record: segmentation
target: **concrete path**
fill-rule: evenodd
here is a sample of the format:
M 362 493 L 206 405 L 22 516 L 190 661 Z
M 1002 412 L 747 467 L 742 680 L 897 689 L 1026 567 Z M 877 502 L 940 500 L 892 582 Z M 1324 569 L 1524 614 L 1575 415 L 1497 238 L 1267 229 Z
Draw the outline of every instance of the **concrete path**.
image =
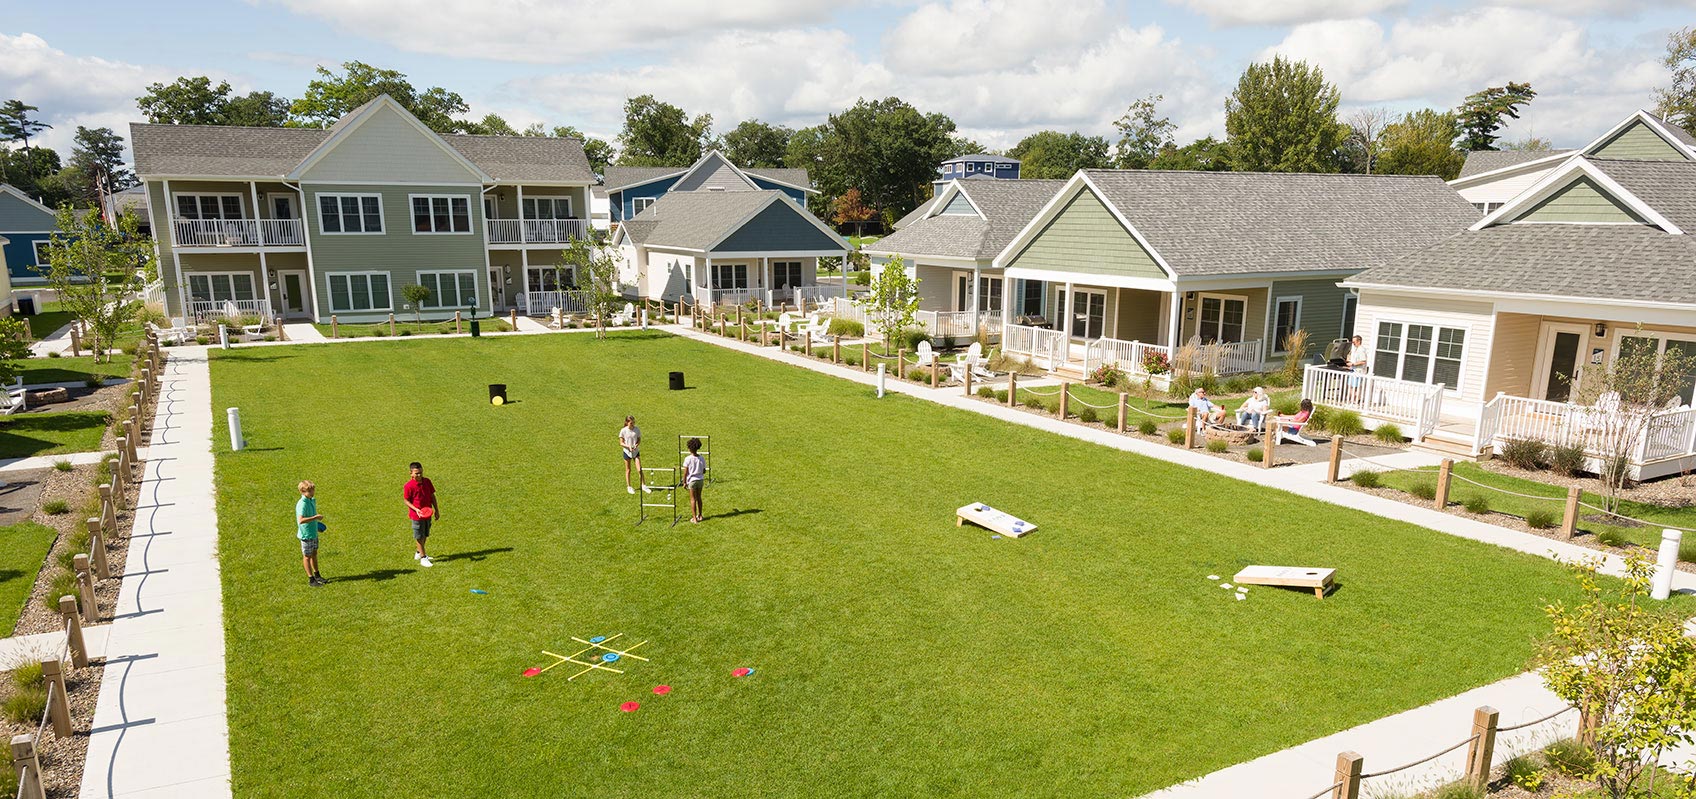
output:
M 59 461 L 68 461 L 75 465 L 96 464 L 107 455 L 116 454 L 116 450 L 107 451 L 72 453 L 21 458 L 0 459 L 0 472 L 15 471 L 24 471 L 51 468 Z
M 0 639 L 0 671 L 12 670 L 20 665 L 58 657 L 66 653 L 66 634 L 61 630 Z M 90 658 L 104 658 L 110 625 L 90 625 L 82 628 L 85 645 L 88 649 Z
M 212 412 L 207 352 L 203 347 L 168 348 L 168 358 L 123 583 L 108 637 L 106 665 L 89 744 L 80 796 L 86 799 L 119 797 L 230 798 L 224 645 L 211 446 Z
M 517 321 L 516 332 L 539 333 L 554 332 L 546 324 L 527 316 L 520 315 Z
M 301 343 L 308 343 L 328 341 L 328 337 L 324 336 L 313 324 L 301 322 L 284 323 L 284 332 L 290 342 Z
M 45 390 L 57 388 L 85 388 L 88 384 L 84 381 L 61 381 L 54 382 L 26 384 L 23 388 L 29 391 Z M 124 384 L 130 382 L 129 378 L 119 377 L 107 377 L 100 383 L 104 387 Z M 38 409 L 38 405 L 31 405 L 31 410 Z

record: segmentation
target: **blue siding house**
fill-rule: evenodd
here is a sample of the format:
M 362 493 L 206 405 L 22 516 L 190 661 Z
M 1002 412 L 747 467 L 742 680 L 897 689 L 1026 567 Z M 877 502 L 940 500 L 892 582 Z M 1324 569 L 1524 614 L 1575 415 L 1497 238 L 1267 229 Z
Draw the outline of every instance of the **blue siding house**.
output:
M 689 167 L 609 167 L 605 169 L 604 181 L 613 224 L 632 219 L 660 198 L 674 191 L 779 191 L 805 207 L 806 194 L 817 194 L 805 169 L 740 168 L 714 149 Z
M 1020 160 L 991 154 L 973 154 L 962 156 L 942 162 L 939 170 L 940 176 L 937 182 L 944 182 L 955 180 L 993 178 L 998 179 L 1019 179 Z
M 55 212 L 12 186 L 0 183 L 0 236 L 8 242 L 4 246 L 4 260 L 11 283 L 15 285 L 45 284 L 44 271 L 45 251 L 56 222 Z

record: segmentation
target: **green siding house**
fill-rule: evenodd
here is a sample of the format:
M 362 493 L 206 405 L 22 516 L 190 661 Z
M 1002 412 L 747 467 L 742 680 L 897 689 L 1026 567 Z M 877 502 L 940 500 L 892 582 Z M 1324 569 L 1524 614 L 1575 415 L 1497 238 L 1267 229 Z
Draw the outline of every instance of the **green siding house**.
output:
M 538 314 L 555 305 L 573 277 L 552 267 L 572 239 L 589 237 L 589 192 L 596 179 L 576 139 L 438 135 L 386 95 L 356 109 L 327 129 L 261 128 L 132 124 L 137 171 L 146 193 L 172 317 L 222 316 L 230 310 L 272 318 L 352 322 L 384 320 L 392 313 L 439 318 L 474 309 L 486 315 L 514 308 Z M 405 308 L 399 289 L 411 283 L 431 288 L 431 297 L 418 309 Z
M 1566 150 L 1537 151 L 1495 150 L 1470 152 L 1458 177 L 1449 184 L 1484 214 L 1492 213 L 1577 156 L 1630 160 L 1696 161 L 1696 137 L 1646 110 L 1638 110 L 1581 148 Z

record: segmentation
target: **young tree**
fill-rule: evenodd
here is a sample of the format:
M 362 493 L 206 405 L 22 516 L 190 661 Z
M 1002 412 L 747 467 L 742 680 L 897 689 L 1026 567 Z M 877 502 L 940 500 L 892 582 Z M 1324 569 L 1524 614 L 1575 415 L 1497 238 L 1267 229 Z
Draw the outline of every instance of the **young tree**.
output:
M 12 99 L 0 104 L 0 141 L 21 141 L 26 157 L 31 149 L 30 140 L 35 134 L 53 127 L 32 117 L 31 112 L 38 111 L 38 107 L 25 104 L 20 100 Z
M 1124 115 L 1114 123 L 1120 135 L 1116 148 L 1114 167 L 1122 169 L 1147 169 L 1161 152 L 1175 147 L 1176 126 L 1169 118 L 1155 115 L 1157 104 L 1163 100 L 1163 95 L 1152 94 L 1132 102 Z
M 97 359 L 110 359 L 109 350 L 116 346 L 119 332 L 139 318 L 143 305 L 138 296 L 143 286 L 142 273 L 152 249 L 149 240 L 138 233 L 136 218 L 128 215 L 121 217 L 117 227 L 105 224 L 96 214 L 78 214 L 67 204 L 57 211 L 56 229 L 51 235 L 48 253 L 47 283 L 56 293 L 61 306 L 81 323 Z
M 595 320 L 598 338 L 604 337 L 607 318 L 613 313 L 617 305 L 624 300 L 617 281 L 617 258 L 610 250 L 598 247 L 588 240 L 573 238 L 569 246 L 563 250 L 555 269 L 562 273 L 569 267 L 576 275 L 580 289 L 586 292 L 586 303 Z M 561 273 L 559 285 L 564 286 L 564 277 Z
M 1617 511 L 1628 482 L 1630 458 L 1642 444 L 1643 439 L 1658 430 L 1660 414 L 1671 404 L 1683 400 L 1682 394 L 1696 379 L 1696 349 L 1679 346 L 1671 341 L 1661 353 L 1659 339 L 1625 333 L 1615 356 L 1604 366 L 1587 366 L 1572 393 L 1578 404 L 1590 406 L 1589 433 L 1590 448 L 1601 456 L 1606 511 Z
M 1586 724 L 1580 736 L 1596 756 L 1587 778 L 1613 799 L 1639 795 L 1638 781 L 1663 752 L 1696 740 L 1696 641 L 1684 635 L 1683 621 L 1675 611 L 1648 605 L 1654 564 L 1635 555 L 1627 555 L 1625 579 L 1604 583 L 1596 574 L 1599 558 L 1569 565 L 1582 589 L 1582 599 L 1573 607 L 1557 601 L 1544 608 L 1554 630 L 1539 646 L 1538 665 L 1549 690 L 1578 708 Z
M 1381 138 L 1381 150 L 1377 171 L 1384 174 L 1415 175 L 1436 175 L 1448 181 L 1457 176 L 1465 160 L 1465 155 L 1453 147 L 1457 129 L 1454 114 L 1431 109 L 1424 109 L 1406 114 L 1384 128 Z
M 766 168 L 783 167 L 792 131 L 786 127 L 772 125 L 756 119 L 744 121 L 723 135 L 721 145 L 725 155 L 739 167 Z
M 30 347 L 27 340 L 25 320 L 15 316 L 0 318 L 0 384 L 11 385 L 16 379 L 22 368 L 21 362 L 31 357 Z
M 404 302 L 414 310 L 416 323 L 422 324 L 421 314 L 422 304 L 432 296 L 432 290 L 428 287 L 418 284 L 408 284 L 401 287 L 401 295 Z
M 1656 111 L 1666 121 L 1689 130 L 1696 125 L 1696 27 L 1685 27 L 1669 34 L 1662 64 L 1669 70 L 1671 77 L 1670 85 L 1656 91 L 1657 98 Z
M 918 291 L 919 279 L 907 276 L 903 259 L 896 255 L 871 279 L 868 291 L 853 301 L 863 308 L 867 318 L 878 331 L 887 347 L 903 341 L 906 331 L 915 327 L 916 314 L 920 300 Z
M 1286 172 L 1338 172 L 1337 154 L 1349 130 L 1336 119 L 1340 96 L 1336 88 L 1325 81 L 1322 70 L 1304 61 L 1292 61 L 1278 55 L 1271 62 L 1251 63 L 1226 103 L 1226 126 L 1233 169 L 1240 171 Z
M 1027 179 L 1068 179 L 1080 169 L 1108 168 L 1112 163 L 1108 156 L 1109 144 L 1105 138 L 1098 136 L 1086 136 L 1077 132 L 1067 134 L 1050 129 L 1028 135 L 1008 151 L 1008 155 L 1021 161 L 1020 176 Z
M 832 212 L 830 217 L 833 223 L 838 226 L 853 224 L 857 235 L 863 234 L 864 223 L 874 218 L 877 214 L 874 210 L 864 205 L 858 189 L 850 188 L 842 195 L 833 199 L 831 203 Z
M 1505 86 L 1488 88 L 1468 96 L 1456 112 L 1461 139 L 1460 146 L 1463 151 L 1496 150 L 1497 133 L 1505 123 L 1503 119 L 1517 119 L 1519 107 L 1529 103 L 1537 94 L 1528 83 L 1509 82 Z
M 1349 115 L 1349 135 L 1347 141 L 1347 151 L 1357 172 L 1371 175 L 1384 146 L 1383 140 L 1386 126 L 1390 123 L 1390 113 L 1388 109 L 1380 107 L 1358 109 Z
M 291 103 L 290 110 L 296 122 L 308 127 L 327 127 L 356 108 L 384 94 L 388 95 L 432 130 L 443 134 L 457 132 L 464 126 L 455 117 L 468 111 L 469 107 L 460 95 L 440 87 L 432 87 L 420 92 L 399 71 L 379 68 L 359 61 L 342 63 L 343 75 L 322 66 L 316 68 L 319 77 L 309 82 L 303 96 Z
M 680 107 L 657 100 L 652 94 L 627 99 L 625 106 L 625 123 L 618 141 L 620 166 L 687 166 L 700 159 L 710 138 L 712 119 L 711 114 L 703 114 L 690 118 Z

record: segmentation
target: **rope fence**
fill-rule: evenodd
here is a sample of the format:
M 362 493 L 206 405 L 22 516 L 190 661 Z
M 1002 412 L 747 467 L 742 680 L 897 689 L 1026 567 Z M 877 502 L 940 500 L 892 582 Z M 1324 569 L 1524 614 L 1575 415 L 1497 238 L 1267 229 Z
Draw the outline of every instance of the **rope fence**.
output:
M 1334 796 L 1337 790 L 1345 786 L 1346 782 L 1339 781 L 1303 799 L 1319 799 L 1326 796 Z
M 1614 512 L 1580 501 L 1580 506 L 1608 516 L 1631 522 L 1638 525 L 1659 527 L 1687 532 L 1696 532 L 1696 529 L 1678 526 L 1662 522 L 1653 522 L 1639 519 Z
M 1537 725 L 1545 722 L 1576 709 L 1576 706 L 1570 705 L 1562 709 L 1535 720 L 1516 725 L 1496 728 L 1498 733 L 1515 731 Z
M 1451 474 L 1451 478 L 1482 488 L 1526 499 L 1564 502 L 1564 497 L 1552 497 L 1540 495 L 1534 495 L 1517 492 L 1479 482 L 1458 474 Z
M 1417 766 L 1422 765 L 1465 746 L 1469 746 L 1480 739 L 1482 735 L 1474 734 L 1456 744 L 1424 758 L 1393 768 L 1371 773 L 1365 773 L 1361 774 L 1361 780 L 1385 776 L 1410 769 Z
M 1429 467 L 1399 467 L 1387 465 L 1368 456 L 1343 448 L 1342 452 L 1352 458 L 1375 466 L 1385 472 L 1430 472 Z

